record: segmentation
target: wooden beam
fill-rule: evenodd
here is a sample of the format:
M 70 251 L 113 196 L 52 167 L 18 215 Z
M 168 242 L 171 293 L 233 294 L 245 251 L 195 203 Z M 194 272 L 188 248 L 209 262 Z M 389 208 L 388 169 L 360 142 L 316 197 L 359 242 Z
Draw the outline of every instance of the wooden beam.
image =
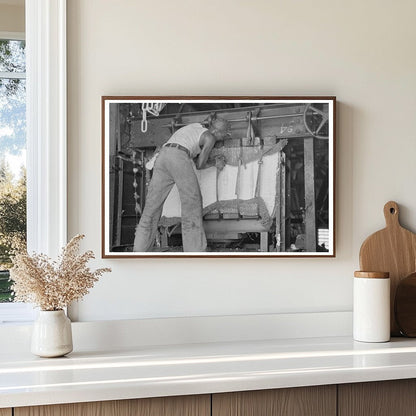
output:
M 317 246 L 316 214 L 315 199 L 315 156 L 314 149 L 315 145 L 313 137 L 304 139 L 304 165 L 305 187 L 305 228 L 306 252 L 316 252 Z
M 279 152 L 279 158 L 278 167 L 276 175 L 276 180 L 275 203 L 275 213 L 276 231 L 275 229 L 276 235 L 276 252 L 281 252 L 281 237 L 282 233 L 281 226 L 281 176 L 282 166 L 281 162 L 282 158 L 281 156 L 281 152 Z
M 110 160 L 109 179 L 109 221 L 111 223 L 106 225 L 109 226 L 109 247 L 112 247 L 114 240 L 114 215 L 115 193 L 115 187 L 116 173 L 114 169 L 116 162 L 117 146 L 119 142 L 119 105 L 113 102 L 110 106 L 110 133 L 109 154 Z
M 230 236 L 249 232 L 257 233 L 265 232 L 269 232 L 270 228 L 265 227 L 261 224 L 261 220 L 257 219 L 246 219 L 245 218 L 238 220 L 232 219 L 224 220 L 226 219 L 218 220 L 204 220 L 203 225 L 205 233 L 208 237 L 208 235 L 225 238 L 224 236 L 226 235 Z M 182 232 L 181 226 L 179 223 L 173 232 L 171 231 L 172 234 L 181 234 Z
M 281 240 L 280 251 L 286 252 L 286 195 L 287 191 L 286 182 L 286 154 L 283 152 L 281 152 L 280 163 L 280 167 L 281 173 L 280 177 L 281 183 L 281 202 L 280 213 L 281 217 L 280 221 L 281 227 Z
M 285 162 L 285 166 L 287 174 L 286 175 L 286 192 L 285 215 L 285 238 L 287 246 L 290 246 L 290 238 L 291 220 L 292 198 L 291 175 L 291 161 L 288 157 Z M 287 251 L 286 249 L 285 247 L 285 251 Z
M 114 243 L 118 247 L 121 243 L 121 237 L 122 219 L 123 209 L 122 205 L 123 201 L 123 192 L 124 170 L 124 161 L 119 158 L 118 161 L 118 169 L 117 173 L 118 177 L 118 184 L 117 207 L 117 211 L 115 229 L 116 227 Z
M 161 227 L 161 232 L 160 230 L 161 236 L 160 234 L 161 250 L 163 251 L 169 248 L 168 239 L 168 228 L 166 227 Z
M 260 251 L 263 252 L 268 252 L 268 232 L 261 232 L 260 235 Z
M 243 219 L 237 220 L 231 219 L 229 220 L 208 220 L 203 222 L 204 229 L 206 234 L 214 234 L 212 233 L 221 234 L 233 233 L 256 232 L 268 232 L 269 230 L 261 224 L 261 220 L 253 219 Z

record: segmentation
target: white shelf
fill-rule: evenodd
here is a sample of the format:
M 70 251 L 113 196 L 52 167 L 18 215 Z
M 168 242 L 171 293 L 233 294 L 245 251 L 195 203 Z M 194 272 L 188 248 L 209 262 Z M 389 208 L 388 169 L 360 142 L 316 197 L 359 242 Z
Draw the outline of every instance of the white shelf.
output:
M 53 359 L 42 359 L 34 357 L 28 352 L 11 352 L 0 354 L 0 407 L 7 407 L 150 397 L 264 389 L 410 378 L 416 377 L 416 340 L 397 338 L 388 343 L 368 344 L 355 342 L 349 337 L 219 342 L 179 345 L 152 346 L 148 345 L 116 350 L 80 351 L 70 354 L 67 358 Z

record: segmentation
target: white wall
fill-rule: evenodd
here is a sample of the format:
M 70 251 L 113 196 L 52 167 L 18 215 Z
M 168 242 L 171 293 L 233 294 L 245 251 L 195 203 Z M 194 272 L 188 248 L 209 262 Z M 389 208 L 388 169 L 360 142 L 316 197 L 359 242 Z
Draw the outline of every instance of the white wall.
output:
M 93 249 L 99 259 L 93 264 L 112 267 L 113 273 L 104 277 L 72 313 L 74 318 L 89 320 L 206 315 L 335 311 L 352 310 L 352 273 L 358 266 L 358 253 L 361 242 L 370 233 L 384 226 L 382 207 L 391 198 L 401 204 L 401 222 L 416 232 L 416 26 L 414 22 L 416 3 L 412 0 L 395 2 L 384 0 L 316 1 L 181 0 L 152 2 L 133 0 L 68 0 L 69 150 L 69 236 L 81 232 L 86 234 L 84 248 Z M 337 255 L 334 259 L 145 259 L 100 260 L 101 229 L 100 214 L 101 159 L 100 96 L 124 95 L 336 95 L 338 99 L 336 209 Z

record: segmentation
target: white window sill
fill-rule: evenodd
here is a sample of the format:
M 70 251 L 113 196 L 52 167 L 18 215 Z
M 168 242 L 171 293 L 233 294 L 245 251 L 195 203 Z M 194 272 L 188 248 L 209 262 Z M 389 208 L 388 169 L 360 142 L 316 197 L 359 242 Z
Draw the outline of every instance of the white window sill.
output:
M 31 304 L 19 303 L 0 303 L 0 325 L 12 325 L 28 323 L 32 322 L 36 316 L 36 312 Z

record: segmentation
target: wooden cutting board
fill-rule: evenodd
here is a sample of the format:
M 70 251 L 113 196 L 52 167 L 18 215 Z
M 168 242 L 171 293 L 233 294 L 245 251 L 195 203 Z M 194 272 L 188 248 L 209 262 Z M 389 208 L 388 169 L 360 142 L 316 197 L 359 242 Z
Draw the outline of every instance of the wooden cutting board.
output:
M 386 222 L 386 228 L 376 232 L 368 237 L 362 244 L 359 257 L 361 271 L 378 271 L 390 273 L 391 287 L 391 336 L 397 336 L 401 334 L 394 318 L 394 301 L 397 287 L 401 279 L 416 271 L 416 234 L 412 233 L 401 226 L 399 220 L 399 208 L 397 203 L 393 201 L 388 201 L 384 207 L 384 214 Z

